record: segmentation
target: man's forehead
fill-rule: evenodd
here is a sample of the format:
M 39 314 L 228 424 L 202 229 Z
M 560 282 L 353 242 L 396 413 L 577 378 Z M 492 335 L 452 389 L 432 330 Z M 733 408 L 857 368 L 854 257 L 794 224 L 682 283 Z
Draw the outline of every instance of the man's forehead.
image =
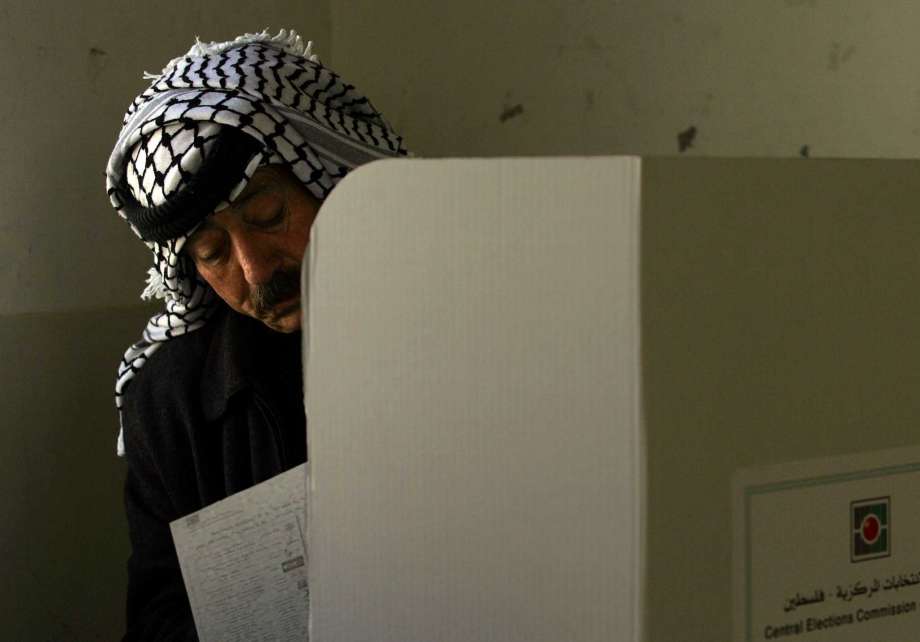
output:
M 270 194 L 279 191 L 283 186 L 283 182 L 280 171 L 271 166 L 259 167 L 242 191 L 227 207 L 218 211 L 231 211 L 240 209 L 257 196 L 261 195 Z M 204 221 L 207 223 L 211 216 Z
M 239 195 L 230 205 L 238 204 L 241 201 L 252 197 L 257 193 L 267 189 L 276 189 L 280 188 L 283 182 L 283 169 L 272 165 L 268 165 L 257 168 L 252 177 Z

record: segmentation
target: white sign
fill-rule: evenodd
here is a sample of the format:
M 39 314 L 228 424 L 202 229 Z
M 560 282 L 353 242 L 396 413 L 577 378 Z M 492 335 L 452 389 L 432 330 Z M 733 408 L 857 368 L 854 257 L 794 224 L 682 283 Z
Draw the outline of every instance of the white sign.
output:
M 873 640 L 916 642 L 920 629 L 920 449 L 910 448 L 741 471 L 734 480 L 734 640 L 748 642 L 783 639 L 843 642 Z

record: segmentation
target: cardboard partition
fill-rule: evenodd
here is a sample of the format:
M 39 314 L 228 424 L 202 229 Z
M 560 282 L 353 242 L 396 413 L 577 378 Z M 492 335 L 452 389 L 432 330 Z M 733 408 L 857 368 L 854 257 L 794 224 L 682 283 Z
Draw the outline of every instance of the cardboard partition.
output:
M 837 480 L 834 457 L 847 454 L 846 475 L 877 464 L 866 452 L 889 448 L 885 466 L 903 466 L 918 458 L 903 447 L 914 443 L 920 351 L 912 337 L 920 312 L 914 291 L 920 272 L 917 163 L 903 161 L 708 160 L 601 158 L 396 160 L 373 163 L 354 172 L 326 200 L 314 229 L 304 275 L 305 385 L 311 470 L 308 489 L 312 640 L 439 641 L 761 640 L 795 634 L 811 641 L 874 633 L 892 641 L 917 627 L 915 610 L 860 621 L 851 602 L 819 602 L 806 564 L 798 575 L 763 578 L 789 550 L 808 550 L 811 532 L 836 542 L 836 509 L 818 518 L 800 510 L 794 536 L 763 530 L 777 523 L 744 484 L 768 463 L 783 485 L 810 466 L 787 463 L 821 457 L 826 479 Z M 842 549 L 823 544 L 825 581 L 855 585 L 857 575 L 920 566 L 918 551 L 907 546 L 853 567 L 850 500 L 840 514 Z M 864 490 L 859 479 L 837 495 L 856 501 Z M 784 499 L 772 494 L 769 511 L 782 511 Z M 809 630 L 808 615 L 823 625 Z

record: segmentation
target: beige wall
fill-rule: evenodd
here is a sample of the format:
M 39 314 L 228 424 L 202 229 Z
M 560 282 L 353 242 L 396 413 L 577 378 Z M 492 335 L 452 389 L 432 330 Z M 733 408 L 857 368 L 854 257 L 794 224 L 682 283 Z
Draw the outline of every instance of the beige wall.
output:
M 4 492 L 0 494 L 0 556 L 3 560 L 4 581 L 0 585 L 0 621 L 3 640 L 115 640 L 122 633 L 128 544 L 122 506 L 123 464 L 114 457 L 115 415 L 111 392 L 119 351 L 143 322 L 144 308 L 134 306 L 83 311 L 6 315 L 0 319 L 0 385 L 3 389 L 0 477 Z
M 920 198 L 917 161 L 773 161 L 758 159 L 648 159 L 642 166 L 642 349 L 648 510 L 646 635 L 648 642 L 730 641 L 734 570 L 732 557 L 733 507 L 732 475 L 736 470 L 772 464 L 916 445 L 920 397 L 916 395 L 920 349 L 915 330 L 920 313 L 916 282 L 920 279 L 920 218 L 915 215 Z
M 812 157 L 915 157 L 920 150 L 920 79 L 911 62 L 920 59 L 920 4 L 904 1 L 865 2 L 860 0 L 699 0 L 691 3 L 674 0 L 524 0 L 455 2 L 420 0 L 385 3 L 369 0 L 332 0 L 333 64 L 369 94 L 406 137 L 409 144 L 423 155 L 642 154 L 679 154 L 678 133 L 697 128 L 689 155 L 796 157 L 806 144 Z
M 0 553 L 4 562 L 4 580 L 0 585 L 0 637 L 12 640 L 114 640 L 122 634 L 128 546 L 122 504 L 123 463 L 113 455 L 117 423 L 113 397 L 115 367 L 125 346 L 137 339 L 150 309 L 139 302 L 149 261 L 146 250 L 109 206 L 104 190 L 103 170 L 127 105 L 148 82 L 141 79 L 143 70 L 158 72 L 169 59 L 186 52 L 197 34 L 205 40 L 230 38 L 246 31 L 292 27 L 316 42 L 319 55 L 329 52 L 328 2 L 265 0 L 257 4 L 226 0 L 145 3 L 90 0 L 68 8 L 62 3 L 7 0 L 0 6 L 0 142 L 0 337 L 0 379 L 4 392 L 0 406 L 0 518 Z

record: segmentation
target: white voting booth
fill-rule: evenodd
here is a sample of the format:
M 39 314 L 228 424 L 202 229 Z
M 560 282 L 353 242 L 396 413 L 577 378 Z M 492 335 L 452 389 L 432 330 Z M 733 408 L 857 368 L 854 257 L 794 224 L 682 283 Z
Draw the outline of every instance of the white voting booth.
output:
M 306 499 L 312 641 L 319 642 L 544 642 L 917 639 L 920 595 L 920 455 L 916 450 L 920 412 L 920 163 L 902 161 L 708 160 L 601 158 L 389 160 L 359 168 L 332 193 L 318 216 L 304 268 L 304 365 L 310 465 Z

